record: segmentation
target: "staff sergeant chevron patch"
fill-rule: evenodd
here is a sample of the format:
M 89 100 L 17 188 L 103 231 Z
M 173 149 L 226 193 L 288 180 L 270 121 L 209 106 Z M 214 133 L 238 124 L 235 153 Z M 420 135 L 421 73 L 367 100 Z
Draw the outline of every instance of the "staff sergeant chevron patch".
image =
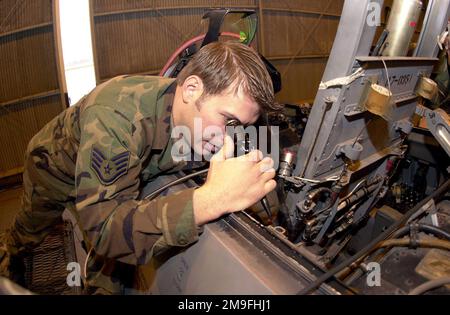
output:
M 91 161 L 90 165 L 92 170 L 94 171 L 101 183 L 107 186 L 112 184 L 120 177 L 128 172 L 130 152 L 125 151 L 110 158 L 107 158 L 105 153 L 99 149 L 93 146 L 91 152 Z

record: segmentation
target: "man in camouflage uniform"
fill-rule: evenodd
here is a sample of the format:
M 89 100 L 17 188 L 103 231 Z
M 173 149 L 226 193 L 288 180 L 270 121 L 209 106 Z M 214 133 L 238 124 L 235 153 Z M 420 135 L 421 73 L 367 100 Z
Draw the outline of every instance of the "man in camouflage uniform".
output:
M 122 76 L 114 78 L 96 87 L 92 92 L 48 123 L 30 142 L 26 155 L 23 179 L 24 194 L 21 208 L 10 231 L 6 236 L 2 262 L 4 272 L 8 270 L 10 260 L 38 245 L 61 218 L 62 212 L 67 209 L 74 213 L 84 234 L 87 247 L 95 251 L 95 256 L 133 265 L 146 264 L 152 256 L 173 246 L 185 246 L 197 241 L 202 225 L 224 214 L 245 209 L 258 201 L 275 187 L 273 161 L 269 158 L 263 159 L 259 150 L 239 158 L 228 158 L 232 144 L 229 139 L 211 162 L 206 182 L 202 187 L 187 189 L 151 200 L 137 200 L 142 184 L 159 175 L 184 169 L 186 162 L 175 162 L 171 154 L 175 139 L 170 138 L 173 126 L 186 126 L 193 132 L 193 118 L 201 118 L 205 127 L 214 125 L 223 130 L 228 119 L 236 119 L 245 124 L 254 123 L 262 111 L 275 108 L 271 79 L 259 57 L 250 47 L 234 42 L 220 43 L 216 42 L 203 47 L 179 75 L 177 80 L 150 76 Z M 195 153 L 203 154 L 207 151 L 213 153 L 223 145 L 223 134 L 204 136 L 197 142 L 186 138 Z M 91 285 L 103 286 L 106 291 L 117 293 L 117 288 L 97 281 L 92 280 Z M 243 192 L 242 186 L 249 188 Z

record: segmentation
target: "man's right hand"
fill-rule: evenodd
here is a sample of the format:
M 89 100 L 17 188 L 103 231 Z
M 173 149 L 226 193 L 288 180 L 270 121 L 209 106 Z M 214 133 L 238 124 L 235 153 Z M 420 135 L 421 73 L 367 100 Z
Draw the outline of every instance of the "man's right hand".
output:
M 230 137 L 226 135 L 224 144 L 220 151 L 214 155 L 210 162 L 210 166 L 205 184 L 194 192 L 193 204 L 195 219 L 198 226 L 218 218 L 225 214 L 246 209 L 260 200 L 276 187 L 275 177 L 274 162 L 270 157 L 263 158 L 262 152 L 257 150 L 253 151 L 248 154 L 235 158 L 227 158 L 233 154 L 234 143 Z

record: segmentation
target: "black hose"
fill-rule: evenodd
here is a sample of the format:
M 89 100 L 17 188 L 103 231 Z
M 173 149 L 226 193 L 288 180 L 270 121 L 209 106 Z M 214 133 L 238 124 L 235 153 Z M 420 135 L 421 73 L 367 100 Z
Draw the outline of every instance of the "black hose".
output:
M 433 226 L 424 224 L 415 224 L 415 227 L 416 225 L 418 231 L 424 232 L 435 235 L 437 237 L 445 238 L 446 239 L 450 241 L 450 233 L 447 232 L 443 230 Z M 411 225 L 409 225 L 399 229 L 393 234 L 393 238 L 399 238 L 409 233 L 410 229 L 411 229 Z
M 441 186 L 429 196 L 424 199 L 420 202 L 414 207 L 404 214 L 401 219 L 397 221 L 381 234 L 373 240 L 355 255 L 345 260 L 337 266 L 331 269 L 306 287 L 296 294 L 303 295 L 307 294 L 318 287 L 339 272 L 348 266 L 349 266 L 372 251 L 373 248 L 377 246 L 378 243 L 386 239 L 390 236 L 401 226 L 406 223 L 408 219 L 426 204 L 430 200 L 438 196 L 447 191 L 450 185 L 450 178 Z
M 182 177 L 172 181 L 159 188 L 145 197 L 144 199 L 148 199 L 150 200 L 152 199 L 168 188 L 181 183 L 199 175 L 200 175 L 204 174 L 208 172 L 208 169 L 203 169 L 205 170 L 198 171 L 188 175 Z
M 417 228 L 417 231 L 422 231 L 427 233 L 432 234 L 437 237 L 441 237 L 450 241 L 450 234 L 443 230 L 433 226 L 422 224 L 415 224 Z M 408 225 L 397 230 L 392 236 L 393 239 L 400 238 L 409 233 L 411 226 L 412 225 Z M 350 285 L 354 281 L 364 274 L 364 273 L 361 269 L 357 269 L 345 282 L 346 285 Z M 387 249 L 381 248 L 372 255 L 382 257 L 378 255 Z
M 388 247 L 388 248 L 393 247 L 400 246 L 405 247 L 409 247 L 416 243 L 414 246 L 417 247 L 432 248 L 436 248 L 445 250 L 450 251 L 450 242 L 445 240 L 435 239 L 424 239 L 414 240 L 410 238 L 402 238 L 400 239 L 390 239 L 380 242 L 373 250 L 375 250 L 379 248 Z
M 417 287 L 411 291 L 410 291 L 408 295 L 419 295 L 424 293 L 430 290 L 440 287 L 444 285 L 450 284 L 450 277 L 443 277 L 445 278 L 441 278 L 428 281 Z

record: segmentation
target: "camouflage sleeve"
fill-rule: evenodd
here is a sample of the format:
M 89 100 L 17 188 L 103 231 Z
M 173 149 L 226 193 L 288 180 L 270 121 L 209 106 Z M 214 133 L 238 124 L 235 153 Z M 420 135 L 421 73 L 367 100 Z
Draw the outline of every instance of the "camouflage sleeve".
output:
M 87 108 L 80 122 L 82 133 L 76 167 L 76 183 L 77 195 L 76 206 L 81 226 L 86 233 L 91 244 L 98 254 L 130 264 L 146 264 L 153 255 L 172 246 L 185 246 L 197 240 L 200 229 L 195 224 L 192 201 L 194 189 L 186 189 L 171 195 L 150 200 L 136 200 L 139 193 L 139 176 L 142 168 L 140 156 L 144 150 L 144 143 L 151 143 L 150 139 L 144 139 L 143 128 L 138 124 L 134 124 L 119 113 L 111 109 L 97 105 L 92 108 Z

